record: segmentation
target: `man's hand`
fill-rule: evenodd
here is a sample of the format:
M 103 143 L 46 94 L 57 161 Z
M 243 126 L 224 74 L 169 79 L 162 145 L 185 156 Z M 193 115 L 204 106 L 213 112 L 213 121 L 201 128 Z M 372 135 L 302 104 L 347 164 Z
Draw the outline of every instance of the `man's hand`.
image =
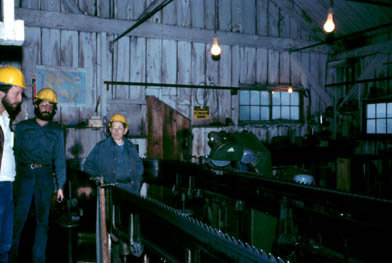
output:
M 58 189 L 57 194 L 57 202 L 61 203 L 64 199 L 63 189 L 62 191 L 62 189 Z
M 88 198 L 91 194 L 92 192 L 92 188 L 88 186 L 86 187 L 81 187 L 77 189 L 77 196 L 79 197 L 83 195 L 84 195 Z

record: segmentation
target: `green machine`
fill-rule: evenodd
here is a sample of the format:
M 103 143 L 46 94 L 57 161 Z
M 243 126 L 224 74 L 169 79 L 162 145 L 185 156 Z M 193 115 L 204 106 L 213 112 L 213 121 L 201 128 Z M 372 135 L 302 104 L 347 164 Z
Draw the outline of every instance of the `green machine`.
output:
M 211 152 L 207 158 L 207 163 L 214 168 L 225 168 L 239 170 L 243 172 L 250 171 L 255 172 L 261 176 L 272 177 L 272 170 L 271 155 L 269 151 L 253 133 L 246 131 L 229 133 L 224 131 L 217 132 L 213 131 L 208 134 L 208 144 L 211 148 Z

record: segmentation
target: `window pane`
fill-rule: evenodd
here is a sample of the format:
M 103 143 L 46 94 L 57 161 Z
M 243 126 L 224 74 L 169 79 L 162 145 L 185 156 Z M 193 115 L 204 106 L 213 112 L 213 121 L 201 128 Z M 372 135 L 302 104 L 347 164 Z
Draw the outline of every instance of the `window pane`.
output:
M 375 120 L 373 119 L 371 120 L 367 120 L 367 133 L 370 134 L 374 134 L 375 132 Z
M 240 120 L 249 120 L 249 106 L 240 106 Z
M 367 107 L 367 118 L 375 118 L 375 104 L 368 104 Z
M 376 133 L 379 134 L 385 134 L 386 132 L 386 119 L 377 119 L 376 122 Z
M 284 119 L 290 119 L 290 107 L 288 106 L 282 106 L 282 113 L 281 118 Z
M 280 119 L 280 106 L 272 106 L 272 119 Z
M 271 119 L 269 117 L 269 107 L 263 106 L 265 107 L 261 107 L 261 120 L 267 120 Z
M 292 106 L 291 109 L 291 120 L 298 120 L 300 119 L 299 114 L 299 106 Z
M 260 92 L 258 91 L 250 91 L 250 104 L 253 105 L 260 105 Z
M 392 116 L 392 103 L 388 103 L 387 106 L 387 117 L 391 118 Z
M 251 93 L 247 90 L 245 91 L 240 91 L 240 105 L 249 105 L 249 93 Z
M 392 119 L 387 119 L 387 132 L 388 134 L 392 134 Z
M 281 95 L 281 104 L 284 105 L 289 105 L 290 103 L 290 94 L 287 92 L 282 92 Z
M 261 91 L 261 105 L 268 105 L 270 104 L 269 97 L 269 92 L 267 91 Z
M 386 103 L 379 103 L 377 104 L 376 105 L 376 117 L 379 118 L 385 118 L 386 116 Z
M 280 105 L 280 93 L 282 92 L 273 92 L 272 97 L 272 104 L 275 105 Z
M 299 93 L 297 92 L 293 92 L 291 95 L 291 105 L 299 105 Z
M 250 120 L 259 120 L 260 112 L 260 107 L 258 106 L 251 106 L 251 115 Z

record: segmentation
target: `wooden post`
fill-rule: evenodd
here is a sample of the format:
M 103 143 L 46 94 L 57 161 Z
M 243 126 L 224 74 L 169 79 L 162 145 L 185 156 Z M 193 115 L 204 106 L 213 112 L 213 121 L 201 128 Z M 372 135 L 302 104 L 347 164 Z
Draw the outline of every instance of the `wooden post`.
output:
M 108 241 L 108 237 L 106 223 L 106 215 L 105 206 L 106 202 L 105 193 L 105 189 L 102 187 L 100 187 L 100 205 L 101 221 L 100 219 L 101 225 L 101 245 L 102 249 L 103 263 L 109 263 L 109 256 Z M 103 177 L 101 177 L 100 180 L 101 186 L 104 182 L 103 181 Z

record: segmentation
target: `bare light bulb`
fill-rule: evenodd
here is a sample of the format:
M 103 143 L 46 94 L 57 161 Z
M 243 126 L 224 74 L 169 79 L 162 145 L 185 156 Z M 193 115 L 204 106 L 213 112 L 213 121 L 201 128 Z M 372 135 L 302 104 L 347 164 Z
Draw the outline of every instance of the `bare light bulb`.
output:
M 328 12 L 328 14 L 326 22 L 324 23 L 323 28 L 326 33 L 330 33 L 334 31 L 335 29 L 335 24 L 333 20 L 333 15 L 332 8 L 330 8 Z
M 211 49 L 210 51 L 213 57 L 214 56 L 219 56 L 221 53 L 221 48 L 218 43 L 218 39 L 219 38 L 215 37 L 213 39 L 213 46 L 212 44 Z
M 292 87 L 289 87 L 288 89 L 288 93 L 290 93 L 290 95 L 293 91 Z

